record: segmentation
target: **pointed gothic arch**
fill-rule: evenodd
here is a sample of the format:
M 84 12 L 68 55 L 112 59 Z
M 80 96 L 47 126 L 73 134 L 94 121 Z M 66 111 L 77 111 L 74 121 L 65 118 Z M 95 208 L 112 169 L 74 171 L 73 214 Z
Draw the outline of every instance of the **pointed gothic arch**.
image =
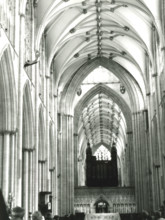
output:
M 16 127 L 17 113 L 17 108 L 16 91 L 14 75 L 14 70 L 13 65 L 11 52 L 9 47 L 7 47 L 0 58 L 0 105 L 0 131 L 15 131 L 17 126 Z
M 145 101 L 144 96 L 145 96 L 144 91 L 142 91 L 141 87 L 132 75 L 123 67 L 119 64 L 112 60 L 106 59 L 108 58 L 102 57 L 104 58 L 98 59 L 96 58 L 81 66 L 74 74 L 72 78 L 68 80 L 65 86 L 61 95 L 60 103 L 59 108 L 59 112 L 61 112 L 69 114 L 73 114 L 74 108 L 73 110 L 73 106 L 75 95 L 81 83 L 87 76 L 90 73 L 99 66 L 101 66 L 107 69 L 113 73 L 121 82 L 125 87 L 128 92 L 129 97 L 131 102 L 132 112 L 136 111 L 140 109 L 143 109 L 145 105 Z
M 2 188 L 3 194 L 6 201 L 7 201 L 9 193 L 9 192 L 14 191 L 14 179 L 15 165 L 16 163 L 14 153 L 15 155 L 16 149 L 16 145 L 15 140 L 17 129 L 17 101 L 15 81 L 14 74 L 13 61 L 11 51 L 9 46 L 6 46 L 1 54 L 0 59 L 0 174 L 1 178 L 0 183 L 0 188 Z

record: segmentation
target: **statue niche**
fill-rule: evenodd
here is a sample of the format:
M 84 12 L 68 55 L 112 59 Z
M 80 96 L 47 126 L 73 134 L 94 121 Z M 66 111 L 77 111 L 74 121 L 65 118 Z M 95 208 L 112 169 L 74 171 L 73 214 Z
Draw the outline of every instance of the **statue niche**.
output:
M 86 151 L 86 186 L 95 187 L 114 187 L 118 186 L 118 179 L 117 160 L 117 151 L 115 145 L 114 143 L 111 149 L 111 160 L 96 160 L 96 156 L 93 156 L 92 154 L 92 150 L 89 144 L 89 142 Z

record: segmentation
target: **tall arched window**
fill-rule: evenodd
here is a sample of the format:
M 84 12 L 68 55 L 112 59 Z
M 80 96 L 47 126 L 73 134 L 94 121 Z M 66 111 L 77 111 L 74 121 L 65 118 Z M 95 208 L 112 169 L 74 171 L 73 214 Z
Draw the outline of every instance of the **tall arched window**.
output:
M 111 160 L 111 153 L 110 152 L 105 146 L 101 145 L 97 150 L 94 155 L 95 157 L 96 155 L 96 159 L 99 160 Z

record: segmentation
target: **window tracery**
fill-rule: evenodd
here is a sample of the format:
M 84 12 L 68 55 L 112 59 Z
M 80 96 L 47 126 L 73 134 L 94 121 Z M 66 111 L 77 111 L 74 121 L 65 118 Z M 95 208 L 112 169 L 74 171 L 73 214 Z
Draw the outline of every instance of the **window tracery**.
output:
M 96 159 L 99 160 L 111 160 L 111 156 L 110 152 L 107 148 L 102 145 L 101 145 L 97 150 L 94 155 L 95 157 L 96 155 Z

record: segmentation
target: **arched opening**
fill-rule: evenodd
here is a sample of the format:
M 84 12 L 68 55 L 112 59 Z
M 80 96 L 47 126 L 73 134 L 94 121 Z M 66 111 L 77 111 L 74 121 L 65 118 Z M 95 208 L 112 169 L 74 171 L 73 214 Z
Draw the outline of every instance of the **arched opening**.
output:
M 135 173 L 131 171 L 135 160 L 131 158 L 132 136 L 132 112 L 139 110 L 144 108 L 144 103 L 143 94 L 139 85 L 129 72 L 124 68 L 115 62 L 104 57 L 102 58 L 97 58 L 89 61 L 78 69 L 74 76 L 71 79 L 65 86 L 63 90 L 61 90 L 62 84 L 58 91 L 60 95 L 59 104 L 59 111 L 62 116 L 62 121 L 65 116 L 74 114 L 74 144 L 75 172 L 74 179 L 75 187 L 85 186 L 86 180 L 85 172 L 86 168 L 85 159 L 86 161 L 86 150 L 88 141 L 93 149 L 100 143 L 106 144 L 110 149 L 114 141 L 117 149 L 117 155 L 120 159 L 120 173 L 122 177 L 120 180 L 120 186 L 134 186 L 134 177 Z M 109 74 L 113 74 L 119 82 L 119 89 L 117 90 L 108 86 L 105 82 L 101 83 L 98 82 L 86 91 L 79 92 L 77 93 L 87 77 L 94 70 L 100 66 L 109 71 Z M 64 126 L 62 132 L 62 137 L 63 143 L 66 143 L 67 131 L 69 127 Z M 125 88 L 124 90 L 120 88 L 120 82 Z M 63 154 L 61 159 L 66 157 Z M 75 191 L 79 192 L 79 190 L 75 188 Z M 62 175 L 66 176 L 64 171 Z M 72 128 L 72 125 L 67 124 Z M 126 90 L 126 93 L 122 93 Z M 119 184 L 115 184 L 116 187 Z M 79 99 L 77 96 L 78 93 Z M 75 195 L 77 197 L 76 192 Z
M 98 213 L 108 213 L 109 211 L 109 206 L 108 202 L 107 202 L 103 200 L 99 200 L 101 201 L 97 201 L 97 203 L 95 205 L 95 212 Z
M 14 74 L 13 61 L 11 52 L 9 47 L 4 49 L 4 50 L 0 59 L 0 177 L 1 175 L 0 182 L 0 187 L 2 190 L 5 200 L 8 201 L 9 195 L 15 196 L 15 192 L 16 176 L 13 174 L 16 172 L 17 162 L 16 158 L 17 158 L 16 151 L 17 153 L 16 143 L 15 139 L 17 130 L 17 100 L 15 83 Z
M 127 138 L 127 131 L 132 129 L 131 126 L 131 114 L 128 106 L 125 101 L 119 98 L 118 94 L 113 91 L 107 86 L 100 84 L 98 84 L 87 92 L 77 105 L 75 109 L 75 134 L 78 129 L 78 145 L 74 147 L 77 148 L 77 154 L 78 162 L 77 160 L 78 172 L 78 185 L 85 185 L 84 169 L 86 169 L 85 160 L 86 156 L 85 153 L 88 140 L 92 148 L 93 155 L 97 150 L 99 146 L 104 145 L 110 152 L 113 142 L 116 143 L 117 150 L 118 154 L 118 158 L 120 158 L 120 184 L 124 185 L 124 182 L 121 183 L 121 173 L 127 173 L 122 169 L 130 169 L 125 166 L 125 147 L 130 144 Z

